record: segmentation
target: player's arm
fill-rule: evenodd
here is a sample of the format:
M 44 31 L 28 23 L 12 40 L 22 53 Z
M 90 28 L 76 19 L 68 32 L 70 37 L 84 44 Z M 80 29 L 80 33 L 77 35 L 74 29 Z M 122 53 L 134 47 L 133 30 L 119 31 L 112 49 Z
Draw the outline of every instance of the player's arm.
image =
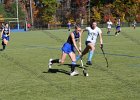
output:
M 11 32 L 10 33 L 10 29 L 9 27 L 9 32 L 8 36 L 10 36 Z
M 100 42 L 100 47 L 103 48 L 103 41 L 102 36 L 102 32 L 100 30 L 99 34 Z
M 81 41 L 83 30 L 81 30 L 79 40 L 79 50 L 81 51 L 82 46 L 80 45 L 82 45 L 81 42 Z
M 1 39 L 3 34 L 4 29 L 2 29 L 1 33 L 0 37 L 1 35 Z
M 82 30 L 84 31 L 82 32 L 88 31 L 88 29 L 86 28 Z
M 82 29 L 80 33 L 81 36 L 85 31 L 88 31 L 88 29 L 86 28 L 84 29 Z
M 72 39 L 72 41 L 74 45 L 75 48 L 80 55 L 81 55 L 81 52 L 78 48 L 76 44 L 75 37 L 74 39 L 74 34 L 72 32 L 70 35 Z
M 82 44 L 81 43 L 82 34 L 86 31 L 88 30 L 86 29 L 82 29 L 80 33 L 79 44 L 79 49 L 81 50 L 82 45 L 81 47 Z

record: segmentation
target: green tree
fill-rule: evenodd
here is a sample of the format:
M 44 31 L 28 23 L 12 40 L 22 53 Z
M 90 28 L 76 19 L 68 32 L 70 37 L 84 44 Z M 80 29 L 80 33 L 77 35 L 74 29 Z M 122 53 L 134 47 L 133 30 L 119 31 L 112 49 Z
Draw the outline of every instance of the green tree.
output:
M 53 19 L 54 21 L 54 16 L 56 12 L 56 7 L 57 3 L 56 0 L 40 0 L 40 6 L 37 8 L 39 8 L 39 12 L 38 16 L 41 16 L 42 20 L 48 23 L 52 21 Z
M 17 6 L 15 2 L 11 4 L 10 7 L 11 8 L 8 8 L 7 12 L 7 16 L 10 17 L 16 18 L 17 16 Z M 19 4 L 18 9 L 18 13 L 19 19 L 25 19 L 25 15 L 23 11 L 22 10 L 21 6 Z
M 0 15 L 4 17 L 6 17 L 6 12 L 3 4 L 0 4 Z

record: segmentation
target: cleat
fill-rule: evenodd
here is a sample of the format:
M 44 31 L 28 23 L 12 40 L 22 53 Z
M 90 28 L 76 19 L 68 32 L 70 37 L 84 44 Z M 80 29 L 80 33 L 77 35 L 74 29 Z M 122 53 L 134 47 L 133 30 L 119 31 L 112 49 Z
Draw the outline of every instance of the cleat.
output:
M 92 65 L 92 62 L 91 61 L 87 61 L 86 65 L 87 64 L 88 65 Z
M 53 68 L 52 67 L 52 62 L 50 62 L 54 59 L 50 59 L 48 65 L 49 69 Z
M 74 71 L 70 73 L 70 76 L 75 76 L 79 74 L 78 71 Z

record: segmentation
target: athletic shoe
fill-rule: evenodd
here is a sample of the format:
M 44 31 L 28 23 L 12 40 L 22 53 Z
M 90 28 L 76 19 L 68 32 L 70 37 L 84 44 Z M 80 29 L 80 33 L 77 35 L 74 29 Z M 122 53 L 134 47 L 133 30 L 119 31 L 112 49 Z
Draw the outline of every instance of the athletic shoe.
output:
M 48 65 L 49 69 L 52 68 L 51 64 L 52 66 L 52 62 L 50 62 L 54 59 L 50 59 Z
M 88 65 L 92 65 L 92 62 L 91 61 L 87 61 L 86 65 L 87 64 Z
M 74 70 L 76 71 L 71 72 L 70 75 L 71 76 L 75 76 L 79 74 L 78 71 Z

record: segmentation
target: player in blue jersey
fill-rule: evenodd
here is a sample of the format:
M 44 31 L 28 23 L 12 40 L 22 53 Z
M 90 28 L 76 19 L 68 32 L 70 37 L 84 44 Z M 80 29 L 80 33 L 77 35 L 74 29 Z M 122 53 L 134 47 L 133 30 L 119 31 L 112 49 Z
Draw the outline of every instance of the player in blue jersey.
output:
M 10 36 L 9 38 L 10 34 L 10 29 L 8 24 L 6 23 L 4 28 L 3 28 L 1 33 L 2 43 L 3 49 L 1 50 L 5 50 L 6 46 L 7 45 L 9 40 L 10 40 Z
M 100 28 L 98 27 L 97 26 L 97 22 L 93 20 L 92 22 L 91 20 L 90 27 L 86 27 L 86 29 L 82 31 L 88 31 L 88 35 L 85 43 L 86 45 L 86 46 L 83 52 L 82 51 L 82 55 L 78 55 L 76 58 L 76 60 L 78 60 L 83 57 L 83 56 L 89 52 L 88 57 L 87 63 L 85 64 L 90 65 L 92 65 L 92 62 L 91 61 L 94 53 L 96 41 L 98 36 L 99 36 L 100 40 L 100 47 L 103 48 L 103 47 L 102 32 Z
M 81 32 L 82 34 L 80 26 L 75 25 L 77 26 L 75 26 L 75 31 L 71 32 L 67 40 L 67 42 L 65 42 L 62 48 L 62 54 L 61 59 L 53 59 L 55 60 L 51 59 L 49 61 L 49 65 L 48 63 L 49 69 L 51 68 L 53 63 L 59 63 L 63 64 L 67 55 L 69 55 L 70 58 L 72 62 L 71 70 L 70 75 L 73 76 L 80 74 L 78 73 L 79 72 L 75 70 L 76 61 L 75 48 L 80 56 L 81 54 L 80 48 L 79 50 L 80 47 L 81 49 Z M 76 43 L 78 41 L 79 41 L 79 49 Z
M 116 29 L 115 36 L 119 35 L 119 34 L 121 31 L 121 23 L 119 18 L 116 25 Z
M 70 21 L 67 23 L 68 29 L 69 32 L 71 29 L 71 23 Z

